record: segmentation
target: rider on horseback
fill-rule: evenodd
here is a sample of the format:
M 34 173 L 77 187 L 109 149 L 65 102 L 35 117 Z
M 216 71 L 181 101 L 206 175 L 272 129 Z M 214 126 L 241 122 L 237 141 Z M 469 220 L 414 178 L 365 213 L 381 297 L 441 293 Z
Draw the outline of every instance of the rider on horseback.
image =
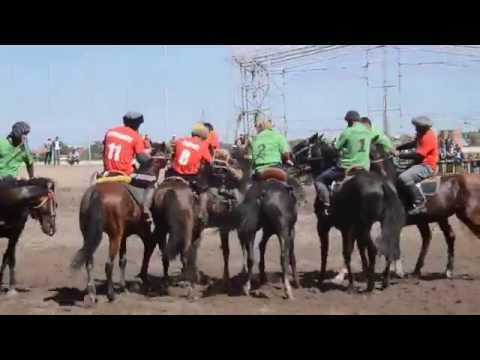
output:
M 208 136 L 206 140 L 209 146 L 210 153 L 213 155 L 217 149 L 220 149 L 220 144 L 218 136 L 213 127 L 211 123 L 206 122 L 202 124 L 209 130 Z
M 384 134 L 381 130 L 374 126 L 372 124 L 371 120 L 367 117 L 362 117 L 360 120 L 361 123 L 368 127 L 371 131 L 373 137 L 372 139 L 372 143 L 374 143 L 382 145 L 385 151 L 386 152 L 390 153 L 394 152 L 395 148 L 392 142 L 389 137 Z
M 196 123 L 192 129 L 191 136 L 182 138 L 175 141 L 172 158 L 172 166 L 165 172 L 165 178 L 172 177 L 179 177 L 185 180 L 191 184 L 199 195 L 200 211 L 200 220 L 206 225 L 208 217 L 207 212 L 207 196 L 208 184 L 206 172 L 212 162 L 212 158 L 207 140 L 209 132 L 208 128 L 201 123 Z
M 34 164 L 33 157 L 28 147 L 27 136 L 30 131 L 30 126 L 24 122 L 17 122 L 12 127 L 11 133 L 5 138 L 0 140 L 0 180 L 17 179 L 20 167 L 25 162 L 29 178 L 34 178 Z
M 346 175 L 354 170 L 364 170 L 369 171 L 370 167 L 370 146 L 372 141 L 382 143 L 383 145 L 385 137 L 377 128 L 373 131 L 368 127 L 364 125 L 365 121 L 361 122 L 360 114 L 356 111 L 348 111 L 345 116 L 348 126 L 339 137 L 334 147 L 341 152 L 340 163 L 329 168 L 317 177 L 314 182 L 318 195 L 320 201 L 322 202 L 325 215 L 329 216 L 330 202 L 330 194 L 329 187 L 333 181 L 341 181 Z M 390 146 L 387 144 L 386 149 Z
M 412 208 L 409 212 L 410 215 L 416 215 L 425 211 L 425 200 L 420 190 L 416 184 L 434 175 L 437 169 L 439 159 L 437 138 L 431 127 L 433 126 L 431 119 L 425 116 L 421 116 L 412 119 L 412 123 L 416 129 L 416 139 L 412 141 L 397 147 L 397 151 L 405 150 L 414 148 L 417 150 L 412 153 L 398 153 L 400 159 L 407 159 L 414 160 L 416 164 L 405 171 L 399 177 L 399 182 L 412 198 Z
M 257 133 L 252 143 L 252 156 L 254 172 L 254 178 L 259 178 L 263 170 L 270 168 L 282 168 L 282 163 L 292 164 L 290 157 L 290 147 L 285 137 L 278 132 L 272 129 L 271 122 L 265 115 L 261 114 L 256 117 L 255 125 Z
M 129 112 L 123 116 L 124 126 L 115 127 L 107 131 L 104 140 L 104 147 L 103 160 L 105 172 L 114 173 L 118 173 L 124 175 L 131 176 L 134 172 L 133 162 L 135 158 L 141 164 L 147 163 L 152 159 L 145 149 L 144 140 L 138 131 L 140 126 L 144 121 L 143 115 L 135 112 Z M 143 207 L 144 214 L 147 221 L 151 222 L 151 215 L 150 208 L 154 191 L 154 187 L 150 187 L 146 191 L 144 198 Z

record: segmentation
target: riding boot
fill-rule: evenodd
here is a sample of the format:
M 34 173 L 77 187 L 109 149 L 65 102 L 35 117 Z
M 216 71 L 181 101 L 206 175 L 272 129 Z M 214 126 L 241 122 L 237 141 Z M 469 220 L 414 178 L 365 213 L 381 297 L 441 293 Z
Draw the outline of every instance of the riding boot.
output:
M 315 181 L 315 186 L 317 193 L 318 199 L 322 206 L 322 211 L 325 216 L 329 216 L 330 214 L 330 193 L 328 187 L 324 183 L 319 181 Z
M 413 200 L 412 209 L 409 210 L 409 215 L 417 215 L 426 212 L 426 208 L 425 204 L 426 202 L 419 188 L 414 184 L 407 186 L 407 188 L 410 193 L 411 197 Z
M 145 191 L 143 205 L 143 210 L 144 218 L 146 222 L 151 223 L 153 220 L 152 216 L 151 209 L 152 204 L 155 191 L 155 187 L 148 187 Z

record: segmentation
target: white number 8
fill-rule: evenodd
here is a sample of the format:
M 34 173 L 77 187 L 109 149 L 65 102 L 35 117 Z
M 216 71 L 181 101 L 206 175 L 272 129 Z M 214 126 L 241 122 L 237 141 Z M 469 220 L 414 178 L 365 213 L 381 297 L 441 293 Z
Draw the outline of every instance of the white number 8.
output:
M 188 164 L 189 159 L 191 155 L 191 153 L 189 150 L 185 149 L 184 149 L 180 155 L 178 162 L 180 165 L 184 166 Z

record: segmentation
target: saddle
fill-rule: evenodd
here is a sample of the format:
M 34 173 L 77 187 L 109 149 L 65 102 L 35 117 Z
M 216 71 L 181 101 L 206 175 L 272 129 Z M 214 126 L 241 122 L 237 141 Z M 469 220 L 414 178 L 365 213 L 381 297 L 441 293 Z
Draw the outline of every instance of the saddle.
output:
M 288 176 L 287 172 L 282 169 L 278 168 L 272 168 L 267 168 L 258 173 L 257 174 L 258 179 L 264 181 L 272 180 L 276 180 L 283 183 L 287 183 L 288 177 Z
M 420 190 L 423 196 L 428 197 L 435 196 L 437 193 L 440 186 L 441 178 L 440 176 L 434 176 L 434 177 L 426 179 L 416 184 L 417 186 Z
M 97 173 L 96 176 L 95 183 L 99 183 L 116 182 L 121 183 L 128 184 L 132 181 L 131 177 L 122 172 L 112 172 L 104 171 L 106 172 Z

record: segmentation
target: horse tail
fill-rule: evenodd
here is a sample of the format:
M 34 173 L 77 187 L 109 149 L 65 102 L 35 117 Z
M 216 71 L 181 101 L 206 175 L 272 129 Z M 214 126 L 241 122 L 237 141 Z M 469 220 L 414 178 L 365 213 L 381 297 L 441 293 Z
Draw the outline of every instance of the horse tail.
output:
M 104 224 L 104 218 L 100 193 L 93 189 L 89 193 L 85 194 L 81 204 L 80 217 L 80 226 L 84 241 L 83 247 L 76 253 L 72 261 L 71 266 L 75 271 L 92 259 L 94 253 L 98 247 L 102 239 Z
M 381 236 L 378 240 L 377 243 L 380 253 L 387 257 L 390 261 L 394 261 L 400 259 L 400 233 L 405 224 L 406 218 L 405 211 L 403 206 L 394 187 L 390 182 L 383 181 L 384 205 L 385 206 L 383 219 L 381 222 Z
M 173 260 L 175 258 L 181 253 L 182 249 L 186 248 L 190 245 L 193 227 L 193 214 L 191 209 L 183 208 L 179 200 L 177 192 L 171 188 L 164 195 L 163 202 L 169 206 L 166 210 L 166 217 L 167 223 L 170 229 L 168 242 L 166 251 L 169 260 Z

